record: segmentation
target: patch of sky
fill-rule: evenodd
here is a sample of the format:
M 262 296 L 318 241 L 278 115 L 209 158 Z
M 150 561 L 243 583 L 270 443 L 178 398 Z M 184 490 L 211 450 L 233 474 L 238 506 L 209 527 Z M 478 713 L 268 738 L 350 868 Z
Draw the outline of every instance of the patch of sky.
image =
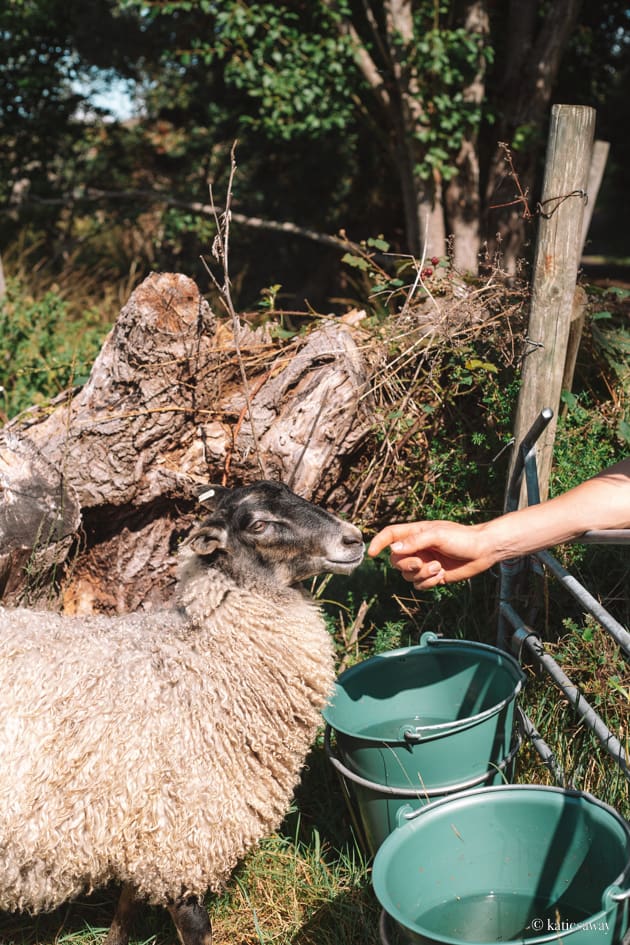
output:
M 76 79 L 73 84 L 74 91 L 83 97 L 84 101 L 77 114 L 78 118 L 89 118 L 98 113 L 106 120 L 113 121 L 126 121 L 141 114 L 142 110 L 142 98 L 137 83 L 107 71 L 93 71 Z

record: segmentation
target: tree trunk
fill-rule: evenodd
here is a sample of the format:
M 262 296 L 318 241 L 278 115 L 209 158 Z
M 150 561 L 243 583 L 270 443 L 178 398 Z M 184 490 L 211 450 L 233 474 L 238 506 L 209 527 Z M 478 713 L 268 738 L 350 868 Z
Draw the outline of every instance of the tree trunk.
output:
M 433 179 L 427 182 L 418 175 L 416 168 L 423 157 L 416 138 L 416 133 L 423 116 L 423 105 L 418 76 L 412 64 L 414 58 L 410 51 L 415 39 L 413 16 L 413 5 L 411 0 L 386 0 L 384 6 L 386 21 L 386 36 L 392 69 L 396 84 L 397 100 L 392 100 L 393 108 L 398 104 L 399 112 L 393 119 L 405 217 L 408 251 L 418 257 L 444 256 L 446 249 L 446 233 L 443 206 L 442 179 L 436 170 Z
M 173 579 L 173 550 L 198 513 L 195 497 L 196 486 L 210 482 L 243 483 L 262 478 L 282 480 L 304 497 L 333 504 L 337 512 L 352 505 L 344 487 L 344 464 L 359 448 L 372 423 L 368 396 L 369 370 L 347 326 L 327 321 L 303 337 L 282 343 L 273 341 L 266 329 L 240 328 L 238 353 L 230 325 L 216 318 L 194 283 L 182 274 L 152 274 L 135 290 L 105 342 L 84 387 L 61 396 L 50 408 L 33 408 L 7 425 L 0 438 L 0 531 L 4 536 L 0 565 L 0 591 L 7 599 L 40 599 L 49 593 L 52 567 L 60 568 L 63 605 L 69 612 L 110 611 L 121 612 L 158 606 L 168 597 Z M 241 368 L 245 369 L 248 390 L 244 391 Z
M 553 88 L 564 51 L 578 18 L 581 0 L 557 0 L 549 5 L 539 25 L 537 20 L 540 4 L 535 0 L 510 0 L 507 32 L 508 42 L 505 54 L 503 76 L 497 95 L 497 102 L 501 103 L 496 131 L 496 141 L 507 143 L 513 151 L 515 168 L 522 190 L 527 196 L 533 209 L 539 159 L 545 142 L 546 120 Z M 498 146 L 490 162 L 485 201 L 490 250 L 500 249 L 505 269 L 511 274 L 515 273 L 525 245 L 531 234 L 522 205 L 513 202 L 518 198 L 517 189 L 506 165 L 504 151 Z
M 461 272 L 477 273 L 479 260 L 481 199 L 480 190 L 480 168 L 478 148 L 479 128 L 475 126 L 468 129 L 456 160 L 458 174 L 448 182 L 445 193 L 445 204 L 448 232 L 453 238 L 453 260 L 455 268 Z M 486 58 L 484 54 L 490 31 L 490 23 L 485 0 L 474 0 L 467 4 L 463 17 L 464 26 L 467 32 L 478 37 L 479 59 L 477 71 L 472 81 L 463 91 L 464 101 L 480 108 L 485 96 Z
M 452 237 L 453 247 L 453 265 L 457 272 L 478 274 L 480 241 L 479 228 L 480 198 L 479 191 L 479 165 L 477 151 L 473 140 L 466 140 L 463 144 L 457 159 L 458 174 L 449 181 L 446 189 L 445 202 L 449 233 Z

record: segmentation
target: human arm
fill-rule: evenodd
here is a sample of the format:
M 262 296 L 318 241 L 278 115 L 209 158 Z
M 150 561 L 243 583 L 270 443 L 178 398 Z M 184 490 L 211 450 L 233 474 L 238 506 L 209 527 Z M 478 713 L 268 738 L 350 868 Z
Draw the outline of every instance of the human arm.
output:
M 446 521 L 424 521 L 391 525 L 379 532 L 370 543 L 368 553 L 373 557 L 389 545 L 392 562 L 417 589 L 424 589 L 469 578 L 480 573 L 500 561 L 525 555 L 575 538 L 589 530 L 603 530 L 613 528 L 630 528 L 630 457 L 555 498 L 498 517 L 482 524 L 464 525 Z

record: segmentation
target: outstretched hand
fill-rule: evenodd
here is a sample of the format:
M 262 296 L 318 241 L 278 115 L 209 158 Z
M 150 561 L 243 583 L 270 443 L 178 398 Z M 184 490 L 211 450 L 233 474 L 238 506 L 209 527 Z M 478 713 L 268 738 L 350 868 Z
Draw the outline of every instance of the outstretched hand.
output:
M 389 545 L 391 562 L 416 589 L 425 589 L 465 579 L 480 573 L 495 563 L 496 558 L 484 548 L 482 526 L 475 525 L 469 526 L 447 521 L 421 521 L 387 526 L 372 539 L 367 553 L 373 558 Z
M 449 521 L 424 521 L 390 525 L 379 532 L 372 541 L 367 552 L 373 557 L 389 546 L 392 563 L 416 589 L 425 589 L 473 577 L 500 561 L 515 558 L 574 539 L 588 530 L 630 529 L 630 456 L 563 494 L 544 502 L 513 511 L 481 524 L 464 525 Z

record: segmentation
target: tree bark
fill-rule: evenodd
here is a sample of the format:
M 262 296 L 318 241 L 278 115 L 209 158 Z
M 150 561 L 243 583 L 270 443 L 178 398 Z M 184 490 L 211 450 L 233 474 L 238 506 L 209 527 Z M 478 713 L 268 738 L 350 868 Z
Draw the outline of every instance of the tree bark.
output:
M 416 137 L 416 133 L 424 113 L 424 107 L 417 73 L 412 64 L 414 59 L 411 49 L 415 40 L 412 0 L 386 0 L 384 5 L 386 22 L 386 36 L 399 104 L 399 115 L 393 121 L 396 132 L 396 148 L 399 155 L 399 174 L 401 178 L 409 252 L 417 256 L 444 256 L 446 249 L 446 231 L 443 204 L 442 178 L 437 171 L 428 182 L 419 177 L 416 168 L 422 157 Z
M 458 271 L 477 274 L 478 270 L 480 243 L 480 214 L 481 210 L 479 144 L 479 127 L 475 126 L 468 129 L 456 160 L 458 172 L 449 182 L 445 190 L 445 206 L 448 231 L 453 237 L 453 264 Z M 466 7 L 463 17 L 464 26 L 468 33 L 478 37 L 479 49 L 478 67 L 474 78 L 463 91 L 464 101 L 480 107 L 485 95 L 486 58 L 484 54 L 490 31 L 490 23 L 485 0 L 472 0 Z
M 535 0 L 510 0 L 507 34 L 508 39 L 503 76 L 496 98 L 502 105 L 497 124 L 496 142 L 506 142 L 514 151 L 515 168 L 522 188 L 531 201 L 536 182 L 539 158 L 545 142 L 544 132 L 553 89 L 564 51 L 578 18 L 582 0 L 559 0 L 549 5 L 539 26 L 536 19 L 541 5 Z M 497 236 L 490 240 L 490 250 L 500 249 L 505 270 L 511 274 L 515 273 L 525 245 L 530 235 L 522 206 L 514 203 L 517 193 L 506 167 L 503 149 L 498 146 L 490 162 L 485 199 L 488 232 Z
M 51 567 L 62 568 L 61 591 L 64 608 L 70 612 L 124 611 L 160 606 L 169 593 L 173 579 L 173 553 L 180 537 L 197 517 L 196 487 L 209 482 L 242 483 L 262 478 L 282 480 L 306 498 L 333 504 L 337 512 L 350 507 L 350 497 L 344 493 L 344 465 L 359 448 L 372 423 L 368 390 L 370 373 L 348 326 L 326 321 L 306 335 L 281 344 L 264 328 L 239 330 L 240 363 L 230 324 L 216 318 L 193 281 L 178 274 L 151 274 L 134 292 L 105 342 L 84 387 L 61 396 L 50 408 L 33 408 L 7 425 L 0 438 L 0 530 L 4 536 L 0 566 L 0 590 L 7 599 L 40 599 L 50 591 Z M 245 369 L 248 391 L 244 391 L 241 367 Z

